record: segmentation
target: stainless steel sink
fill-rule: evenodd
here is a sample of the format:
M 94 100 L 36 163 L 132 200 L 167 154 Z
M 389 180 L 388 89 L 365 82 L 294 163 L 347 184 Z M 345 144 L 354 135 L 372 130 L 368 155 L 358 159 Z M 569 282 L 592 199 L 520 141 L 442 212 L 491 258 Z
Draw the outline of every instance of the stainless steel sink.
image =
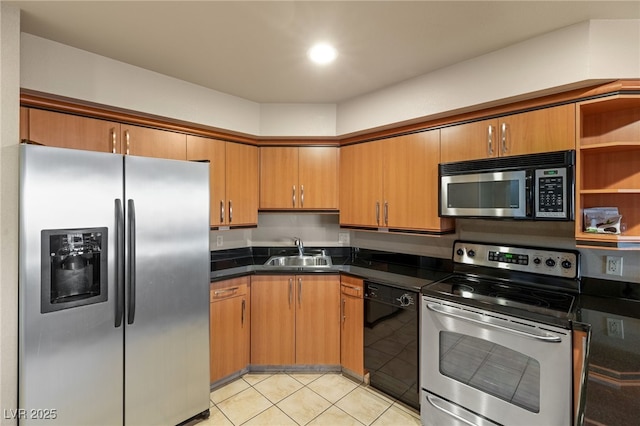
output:
M 273 256 L 266 261 L 264 265 L 266 266 L 283 267 L 331 267 L 332 265 L 331 256 L 321 256 L 323 255 L 313 256 L 306 255 L 302 256 L 297 255 L 293 256 Z

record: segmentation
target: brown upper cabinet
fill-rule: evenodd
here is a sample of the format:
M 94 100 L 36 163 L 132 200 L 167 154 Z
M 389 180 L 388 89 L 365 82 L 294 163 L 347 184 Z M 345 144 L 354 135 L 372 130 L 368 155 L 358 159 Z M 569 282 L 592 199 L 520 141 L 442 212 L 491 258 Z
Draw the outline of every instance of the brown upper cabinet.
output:
M 438 163 L 440 148 L 440 130 L 431 130 L 370 142 L 341 147 L 340 176 L 341 187 L 340 196 L 340 222 L 341 226 L 384 228 L 403 230 L 417 230 L 437 233 L 453 229 L 455 223 L 449 219 L 438 218 Z
M 44 145 L 58 147 L 141 156 L 182 160 L 186 160 L 186 135 L 170 131 L 155 129 L 69 114 L 31 108 L 26 111 L 21 111 L 21 120 L 28 119 L 28 128 L 22 129 L 21 133 L 29 135 L 25 139 Z
M 103 152 L 121 153 L 120 140 L 120 123 L 37 109 L 25 109 L 21 114 L 21 120 L 28 119 L 27 128 L 21 131 L 28 132 L 27 140 L 40 144 L 48 146 L 96 151 Z
M 441 129 L 441 163 L 505 156 L 557 151 L 575 149 L 575 103 L 539 109 L 497 118 L 450 126 Z
M 186 160 L 186 135 L 181 133 L 174 132 L 126 124 L 121 124 L 121 136 L 122 152 L 129 155 L 181 160 Z
M 335 147 L 260 147 L 260 209 L 289 210 L 306 209 L 304 210 L 338 210 L 338 163 L 339 149 Z
M 256 226 L 258 218 L 258 148 L 254 146 L 189 135 L 187 135 L 187 160 L 210 160 L 210 210 L 212 227 L 231 226 Z

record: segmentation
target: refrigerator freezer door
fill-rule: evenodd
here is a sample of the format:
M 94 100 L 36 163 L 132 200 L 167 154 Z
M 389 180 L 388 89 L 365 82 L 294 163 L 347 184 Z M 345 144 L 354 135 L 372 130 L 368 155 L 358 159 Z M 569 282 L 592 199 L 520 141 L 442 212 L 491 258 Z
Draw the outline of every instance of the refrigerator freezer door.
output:
M 116 305 L 115 259 L 110 254 L 115 253 L 115 200 L 122 197 L 122 157 L 108 154 L 30 145 L 21 145 L 20 151 L 19 355 L 19 406 L 22 410 L 21 424 L 72 425 L 122 425 L 123 395 L 123 327 L 115 327 Z
M 209 261 L 209 164 L 126 156 L 125 161 L 125 197 L 128 263 L 126 274 L 128 284 L 125 321 L 125 425 L 174 425 L 209 409 Z

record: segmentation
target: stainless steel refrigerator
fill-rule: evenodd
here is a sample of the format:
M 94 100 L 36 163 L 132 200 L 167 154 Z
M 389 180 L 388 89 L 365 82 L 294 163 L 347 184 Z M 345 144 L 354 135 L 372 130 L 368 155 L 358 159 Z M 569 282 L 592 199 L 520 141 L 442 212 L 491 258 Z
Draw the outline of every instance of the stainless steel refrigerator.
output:
M 17 416 L 21 424 L 100 425 L 174 425 L 198 415 L 208 416 L 209 406 L 209 165 L 205 163 L 157 159 L 22 144 L 20 151 L 19 379 Z

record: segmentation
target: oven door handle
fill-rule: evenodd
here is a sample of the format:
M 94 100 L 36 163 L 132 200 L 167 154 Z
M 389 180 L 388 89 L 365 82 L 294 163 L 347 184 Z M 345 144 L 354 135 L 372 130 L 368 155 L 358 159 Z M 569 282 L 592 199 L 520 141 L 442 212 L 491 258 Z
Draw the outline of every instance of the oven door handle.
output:
M 427 308 L 432 311 L 441 314 L 453 317 L 478 324 L 495 328 L 522 336 L 551 343 L 558 343 L 562 341 L 562 337 L 553 334 L 543 333 L 538 334 L 520 330 L 510 327 L 504 325 L 496 324 L 486 320 L 476 318 L 467 313 L 458 313 L 450 312 L 440 305 L 432 303 L 427 303 Z
M 427 394 L 426 398 L 430 405 L 449 416 L 454 418 L 467 425 L 472 426 L 482 426 L 497 425 L 494 423 L 479 417 L 467 411 L 462 409 L 447 401 L 433 395 Z M 460 414 L 454 412 L 457 408 Z

